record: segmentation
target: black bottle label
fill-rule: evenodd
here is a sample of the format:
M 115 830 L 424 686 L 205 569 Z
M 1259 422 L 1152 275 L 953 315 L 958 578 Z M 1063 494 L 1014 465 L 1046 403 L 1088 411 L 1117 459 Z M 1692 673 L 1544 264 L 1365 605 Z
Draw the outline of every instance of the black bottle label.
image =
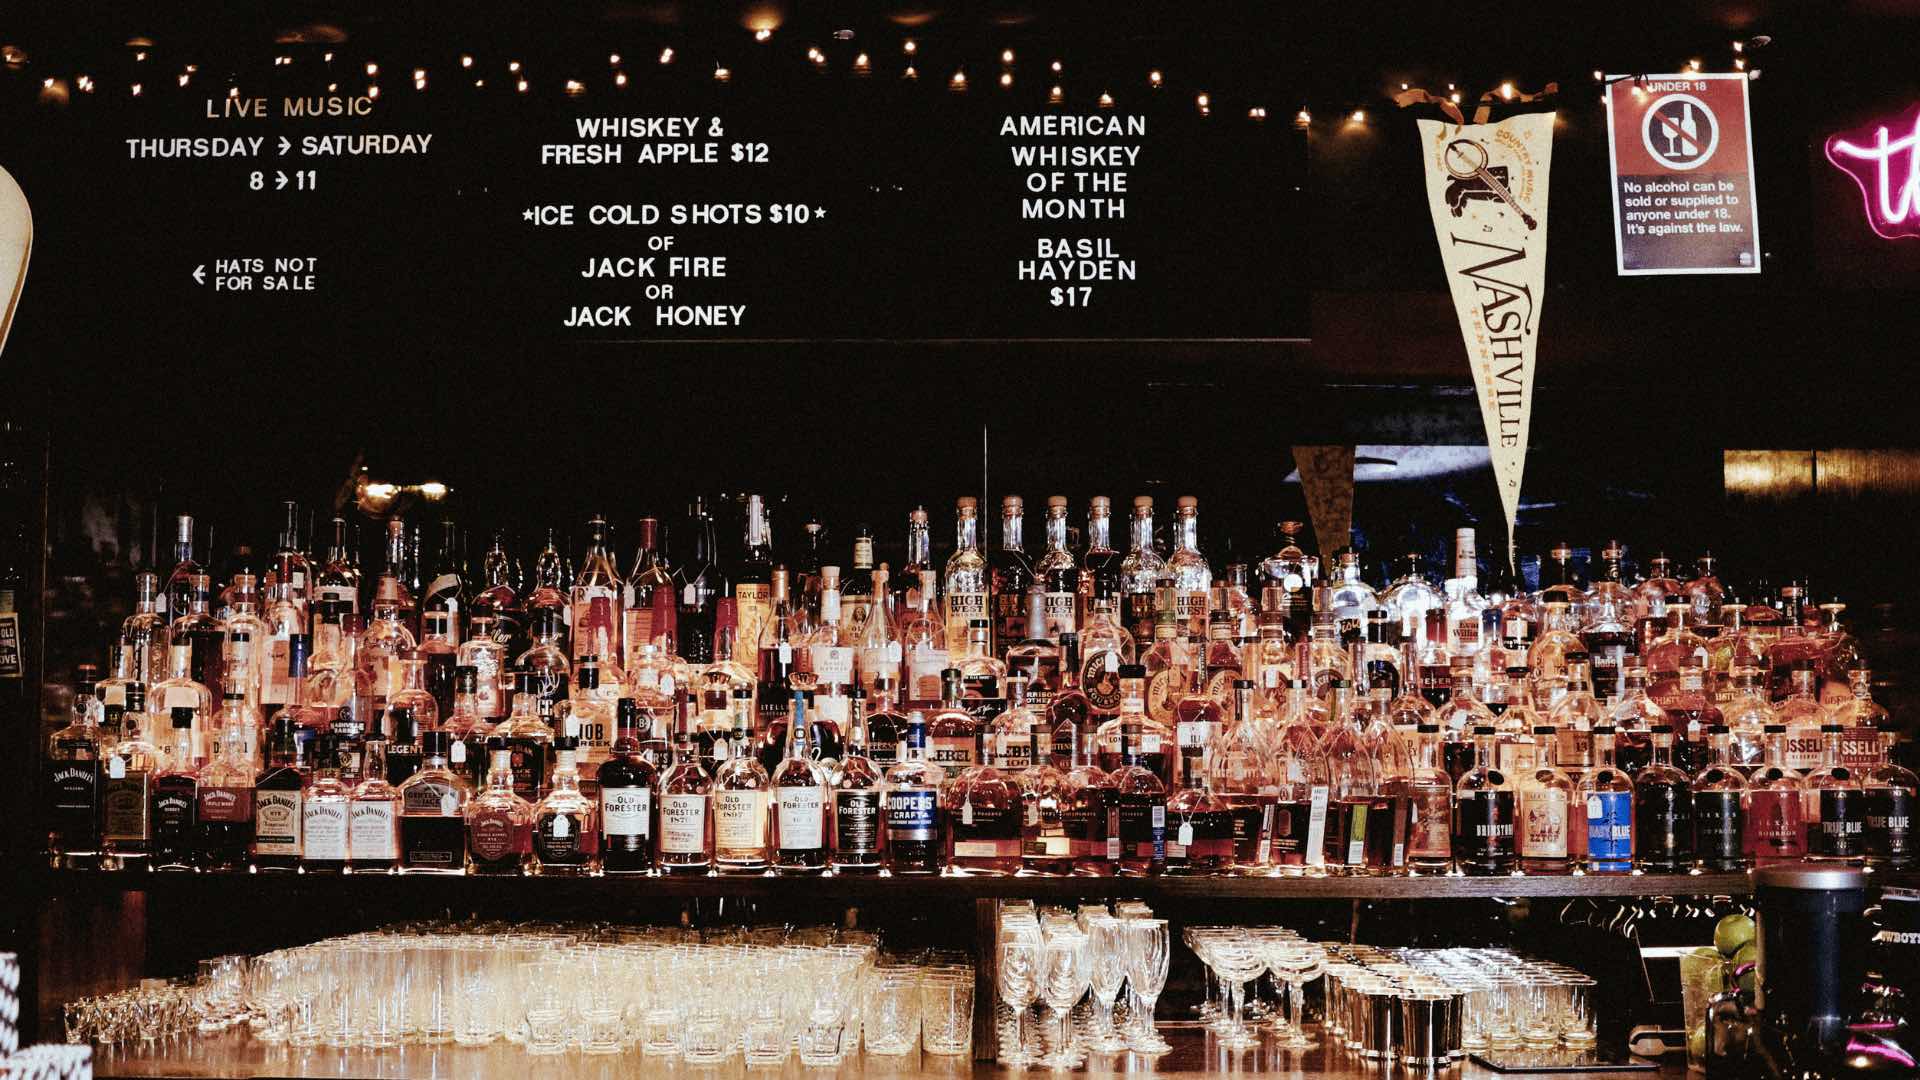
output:
M 50 826 L 61 835 L 63 844 L 91 844 L 97 832 L 97 803 L 99 796 L 100 766 L 94 759 L 51 762 L 48 789 Z
M 1911 820 L 1913 793 L 1905 788 L 1889 786 L 1869 789 L 1865 795 L 1866 811 L 1865 848 L 1868 855 L 1884 859 L 1905 861 L 1912 857 Z
M 1485 868 L 1503 868 L 1512 862 L 1515 852 L 1515 809 L 1513 793 L 1509 791 L 1477 791 L 1463 794 L 1457 802 L 1454 854 L 1462 863 Z
M 1744 835 L 1744 815 L 1740 792 L 1734 791 L 1694 792 L 1692 809 L 1695 829 L 1697 855 L 1709 865 L 1723 868 L 1736 865 L 1743 859 Z
M 1166 859 L 1166 807 L 1163 801 L 1126 799 L 1118 807 L 1118 835 L 1124 859 L 1164 863 Z
M 834 809 L 834 852 L 840 856 L 877 856 L 881 813 L 881 792 L 877 789 L 836 791 Z
M 1850 857 L 1863 854 L 1866 819 L 1866 802 L 1861 791 L 1843 788 L 1826 788 L 1819 791 L 1819 818 L 1811 832 L 1811 854 L 1832 857 Z
M 1636 848 L 1642 861 L 1657 864 L 1671 864 L 1691 860 L 1693 829 L 1690 800 L 1684 786 L 1676 783 L 1645 784 L 1636 789 Z

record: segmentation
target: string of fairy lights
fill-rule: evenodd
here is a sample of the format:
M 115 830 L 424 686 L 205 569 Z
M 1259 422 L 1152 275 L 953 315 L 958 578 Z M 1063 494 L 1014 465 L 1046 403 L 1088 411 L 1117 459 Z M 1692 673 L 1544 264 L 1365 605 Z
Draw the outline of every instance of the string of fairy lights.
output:
M 800 58 L 820 77 L 842 72 L 856 81 L 890 77 L 906 83 L 940 82 L 949 94 L 1008 93 L 1035 83 L 1044 88 L 1046 105 L 1058 108 L 1091 106 L 1105 111 L 1134 106 L 1142 99 L 1187 95 L 1198 117 L 1237 117 L 1259 126 L 1269 120 L 1269 106 L 1254 97 L 1229 98 L 1210 87 L 1179 85 L 1163 68 L 1148 67 L 1118 84 L 1069 89 L 1068 64 L 1057 56 L 1032 64 L 1011 46 L 979 65 L 957 60 L 936 69 L 915 36 L 900 37 L 883 52 L 853 45 L 854 32 L 841 29 L 826 45 L 806 44 Z M 555 89 L 572 98 L 621 93 L 642 80 L 642 66 L 704 79 L 723 86 L 736 80 L 740 60 L 713 59 L 710 68 L 686 62 L 679 47 L 664 43 L 638 52 L 610 51 L 595 71 L 541 80 L 521 58 L 485 60 L 465 51 L 436 72 L 424 65 L 384 66 L 379 59 L 347 60 L 337 47 L 283 46 L 272 56 L 270 68 L 287 72 L 311 67 L 327 94 L 381 98 L 384 77 L 420 93 L 448 83 L 477 92 L 492 88 L 523 96 Z M 163 70 L 152 42 L 137 38 L 128 44 L 131 61 L 125 83 L 107 88 L 89 71 L 47 75 L 41 79 L 39 101 L 58 106 L 111 91 L 133 99 L 150 98 L 155 87 L 188 90 L 208 79 L 193 61 Z M 1521 91 L 1513 80 L 1504 80 L 1474 97 L 1449 81 L 1444 91 L 1415 92 L 1409 81 L 1399 81 L 1399 96 L 1383 86 L 1382 94 L 1405 105 L 1417 101 L 1490 104 L 1524 103 L 1555 97 L 1557 83 L 1533 93 Z M 1317 125 L 1312 105 L 1302 102 L 1292 114 L 1292 128 L 1306 133 L 1324 127 L 1335 131 L 1367 126 L 1372 118 L 1366 103 L 1353 103 L 1321 113 L 1334 119 Z M 1753 51 L 1771 43 L 1765 35 L 1730 42 L 1727 69 L 1758 80 L 1762 69 L 1751 62 Z M 1591 74 L 1597 83 L 1632 82 L 1635 95 L 1645 95 L 1639 84 L 1658 73 L 1613 74 L 1597 68 Z M 32 62 L 23 50 L 8 44 L 0 49 L 0 67 L 21 72 Z M 779 49 L 776 28 L 763 25 L 744 32 L 756 46 Z M 225 96 L 238 99 L 244 92 L 238 75 L 227 75 Z M 1708 70 L 1698 55 L 1675 70 L 1686 75 Z

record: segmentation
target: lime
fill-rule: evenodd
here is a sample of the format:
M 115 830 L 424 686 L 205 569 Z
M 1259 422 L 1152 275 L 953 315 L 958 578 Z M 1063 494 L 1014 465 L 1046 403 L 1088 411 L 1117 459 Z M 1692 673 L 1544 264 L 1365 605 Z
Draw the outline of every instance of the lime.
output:
M 1725 956 L 1734 956 L 1744 947 L 1750 947 L 1755 935 L 1755 925 L 1752 918 L 1744 914 L 1734 914 L 1723 917 L 1717 924 L 1714 935 L 1714 946 Z
M 1751 993 L 1755 990 L 1756 984 L 1757 968 L 1750 968 L 1737 977 L 1736 983 L 1739 990 Z
M 1709 961 L 1719 961 L 1724 959 L 1723 954 L 1716 948 L 1709 946 L 1700 946 L 1691 951 L 1692 956 Z
M 1757 963 L 1757 948 L 1754 942 L 1749 941 L 1737 950 L 1730 959 L 1730 967 L 1737 968 L 1742 965 L 1753 963 Z

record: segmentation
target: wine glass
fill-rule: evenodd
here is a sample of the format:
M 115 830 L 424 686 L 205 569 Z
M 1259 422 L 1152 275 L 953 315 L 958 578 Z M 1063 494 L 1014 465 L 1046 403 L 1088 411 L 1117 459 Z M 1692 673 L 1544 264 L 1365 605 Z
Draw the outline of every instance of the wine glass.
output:
M 1115 1002 L 1127 975 L 1127 955 L 1123 921 L 1109 916 L 1096 916 L 1088 919 L 1089 949 L 1092 957 L 1091 974 L 1092 994 L 1096 1008 L 1096 1034 L 1089 1048 L 1105 1052 L 1119 1052 L 1127 1049 L 1127 1040 L 1116 1028 L 1114 1017 Z
M 1217 975 L 1230 988 L 1231 1008 L 1228 1030 L 1220 1036 L 1220 1045 L 1230 1049 L 1248 1049 L 1259 1045 L 1259 1039 L 1249 1032 L 1244 1021 L 1244 989 L 1247 982 L 1257 978 L 1267 970 L 1267 964 L 1261 951 L 1249 940 L 1242 938 L 1221 938 L 1209 943 L 1209 954 Z
M 1052 1015 L 1058 1036 L 1053 1050 L 1038 1062 L 1052 1069 L 1070 1069 L 1076 1067 L 1084 1056 L 1075 1045 L 1067 1020 L 1069 1012 L 1089 988 L 1091 980 L 1091 952 L 1087 936 L 1079 933 L 1056 932 L 1048 936 L 1043 947 L 1041 967 L 1041 993 Z
M 1024 1021 L 1026 1011 L 1038 997 L 1039 988 L 1040 945 L 1031 934 L 1012 935 L 1002 941 L 998 955 L 997 985 L 1001 1000 L 1014 1011 L 1014 1033 L 1010 1044 L 1003 1042 L 997 1059 L 1002 1065 L 1023 1067 L 1033 1063 L 1033 1059 L 1026 1049 L 1024 1038 Z
M 1167 921 L 1163 919 L 1133 918 L 1124 921 L 1128 970 L 1128 979 L 1135 1002 L 1136 1027 L 1129 1039 L 1129 1049 L 1139 1053 L 1157 1054 L 1171 1051 L 1171 1046 L 1157 1034 L 1153 1020 L 1153 1010 L 1166 981 L 1170 953 Z
M 1268 959 L 1271 968 L 1284 981 L 1289 1013 L 1294 1021 L 1282 1035 L 1281 1047 L 1299 1050 L 1314 1048 L 1319 1044 L 1307 1034 L 1301 1020 L 1304 1001 L 1302 987 L 1321 975 L 1326 961 L 1325 950 L 1318 944 L 1302 941 L 1276 944 Z

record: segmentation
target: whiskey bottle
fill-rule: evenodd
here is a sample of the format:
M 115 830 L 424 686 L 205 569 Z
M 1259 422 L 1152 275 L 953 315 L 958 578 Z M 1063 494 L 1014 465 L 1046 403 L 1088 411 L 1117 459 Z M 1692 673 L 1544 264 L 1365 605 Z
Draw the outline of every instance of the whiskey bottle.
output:
M 867 523 L 856 525 L 851 566 L 841 585 L 841 603 L 845 643 L 856 650 L 862 647 L 869 621 L 874 612 L 876 598 L 888 597 L 884 570 L 880 578 L 875 578 L 873 535 Z M 870 688 L 870 682 L 859 680 L 863 688 Z
M 1066 773 L 1052 765 L 1047 756 L 1049 741 L 1041 726 L 1029 728 L 1031 765 L 1017 777 L 1021 809 L 1021 873 L 1051 876 L 1067 875 L 1073 873 L 1074 855 L 1068 815 L 1071 807 L 1070 784 Z
M 1029 628 L 1029 638 L 1058 641 L 1060 635 L 1077 629 L 1080 601 L 1081 570 L 1078 561 L 1068 547 L 1067 498 L 1056 495 L 1048 498 L 1045 526 L 1045 551 L 1034 567 L 1036 584 L 1042 596 L 1043 626 Z
M 1467 875 L 1494 876 L 1511 873 L 1515 866 L 1515 801 L 1511 780 L 1494 762 L 1496 729 L 1488 724 L 1471 729 L 1475 750 L 1475 764 L 1462 775 L 1456 785 L 1456 818 L 1453 843 L 1456 864 Z
M 1528 874 L 1564 874 L 1572 871 L 1577 853 L 1572 837 L 1573 807 L 1578 800 L 1575 784 L 1555 763 L 1557 746 L 1556 729 L 1549 724 L 1531 727 L 1532 743 L 1535 749 L 1533 762 L 1514 766 L 1519 779 L 1516 831 L 1520 869 Z
M 152 869 L 166 871 L 189 871 L 196 868 L 195 815 L 199 767 L 195 757 L 193 733 L 194 713 L 190 707 L 170 709 L 172 738 L 151 781 Z
M 283 712 L 275 722 L 268 739 L 266 764 L 253 782 L 253 863 L 259 872 L 294 872 L 298 870 L 303 849 L 302 827 L 304 819 L 303 805 L 308 759 L 302 753 L 303 744 L 293 717 Z
M 581 791 L 577 759 L 579 740 L 569 717 L 569 733 L 555 739 L 556 764 L 552 789 L 534 809 L 532 835 L 533 873 L 543 876 L 590 876 L 598 872 L 600 861 L 599 843 L 600 830 L 595 803 Z
M 1807 824 L 1807 857 L 1809 861 L 1861 866 L 1865 856 L 1866 806 L 1865 795 L 1857 773 L 1842 761 L 1845 726 L 1838 724 L 1821 725 L 1824 763 L 1806 776 L 1807 806 L 1813 813 Z
M 860 693 L 856 690 L 851 706 L 848 749 L 833 780 L 833 830 L 830 861 L 835 873 L 878 873 L 884 862 L 882 849 L 884 777 L 867 753 L 868 731 Z
M 1066 632 L 1061 635 L 1060 642 L 1062 657 L 1060 686 L 1046 703 L 1043 722 L 1050 735 L 1048 749 L 1051 762 L 1056 769 L 1071 770 L 1073 755 L 1083 733 L 1092 733 L 1094 713 L 1091 702 L 1080 681 L 1080 639 L 1078 633 Z M 1118 703 L 1117 664 L 1113 687 L 1116 710 Z
M 1213 583 L 1213 573 L 1198 544 L 1197 499 L 1189 495 L 1177 498 L 1172 551 L 1165 564 L 1174 588 L 1174 611 L 1176 622 L 1183 636 L 1204 637 L 1209 606 L 1209 591 Z
M 1406 857 L 1407 865 L 1416 872 L 1445 874 L 1452 866 L 1452 825 L 1453 781 L 1442 765 L 1440 727 L 1429 720 L 1416 724 L 1416 746 L 1415 761 L 1408 777 L 1410 807 Z
M 1652 728 L 1652 761 L 1634 777 L 1635 825 L 1635 843 L 1639 867 L 1647 872 L 1683 873 L 1691 868 L 1693 860 L 1693 835 L 1691 787 L 1690 777 L 1672 764 L 1673 731 L 1670 725 L 1662 724 Z
M 1122 728 L 1117 734 L 1117 766 L 1110 770 L 1114 811 L 1109 820 L 1119 842 L 1118 873 L 1131 876 L 1156 876 L 1165 872 L 1167 863 L 1166 823 L 1167 791 L 1159 772 L 1141 764 L 1130 740 L 1130 733 Z
M 990 613 L 992 630 L 990 651 L 993 656 L 1003 656 L 1015 645 L 1028 637 L 1028 595 L 1035 585 L 1033 566 L 1024 549 L 1024 502 L 1020 496 L 1010 495 L 1003 498 L 1000 545 L 989 560 Z
M 459 874 L 465 870 L 464 814 L 472 790 L 465 777 L 450 768 L 449 756 L 453 738 L 445 731 L 429 731 L 422 736 L 424 760 L 422 768 L 401 784 L 398 790 L 401 874 Z
M 946 861 L 950 872 L 959 875 L 1006 875 L 1019 871 L 1021 860 L 1021 806 L 1018 786 L 984 758 L 985 732 L 978 733 L 974 763 L 949 782 L 941 795 L 947 826 Z
M 1270 775 L 1274 749 L 1255 719 L 1255 683 L 1248 678 L 1234 681 L 1232 719 L 1219 730 L 1206 750 L 1205 760 L 1210 786 L 1224 803 L 1229 817 L 1233 849 L 1230 865 L 1235 872 L 1262 873 L 1271 863 L 1271 834 L 1277 790 Z
M 1584 826 L 1586 834 L 1584 866 L 1588 873 L 1631 873 L 1634 862 L 1634 788 L 1629 774 L 1616 764 L 1615 729 L 1611 724 L 1600 724 L 1593 729 L 1592 742 L 1595 758 L 1595 765 L 1584 773 L 1580 785 L 1580 795 L 1584 804 Z
M 1118 802 L 1113 777 L 1094 763 L 1094 733 L 1083 728 L 1077 736 L 1064 784 L 1062 815 L 1075 875 L 1112 876 L 1118 872 L 1121 853 L 1118 825 Z
M 1156 550 L 1154 538 L 1153 501 L 1148 495 L 1134 498 L 1130 526 L 1130 546 L 1119 567 L 1120 589 L 1124 599 L 1123 618 L 1127 629 L 1137 643 L 1149 642 L 1155 637 L 1156 593 L 1165 564 Z
M 603 674 L 610 683 L 621 683 L 617 660 L 624 655 L 621 640 L 625 622 L 623 598 L 625 588 L 608 546 L 608 525 L 603 517 L 595 515 L 587 522 L 588 545 L 569 593 L 572 658 L 576 660 L 587 655 L 599 656 L 604 666 Z
M 901 760 L 905 737 L 907 719 L 897 708 L 895 702 L 895 680 L 885 677 L 876 680 L 870 693 L 871 709 L 865 715 L 868 743 L 866 752 L 876 767 L 883 773 Z
M 1128 756 L 1160 777 L 1163 789 L 1173 776 L 1174 734 L 1170 727 L 1147 714 L 1146 669 L 1140 665 L 1123 665 L 1119 673 L 1122 701 L 1119 713 L 1099 725 L 1095 735 L 1097 762 L 1105 772 L 1119 772 Z
M 127 687 L 127 705 L 121 719 L 124 729 L 107 756 L 102 815 L 102 836 L 107 866 L 123 869 L 146 868 L 150 852 L 151 830 L 150 803 L 152 774 L 158 766 L 158 751 L 141 730 L 146 708 L 145 689 L 136 683 Z M 116 718 L 111 711 L 108 715 L 109 727 Z
M 1111 544 L 1111 499 L 1103 495 L 1093 497 L 1089 503 L 1085 549 L 1080 564 L 1075 628 L 1085 627 L 1092 610 L 1092 602 L 1097 596 L 1114 597 L 1120 592 L 1120 567 L 1122 556 Z
M 1745 840 L 1745 804 L 1748 788 L 1745 778 L 1731 760 L 1731 734 L 1726 726 L 1717 724 L 1705 729 L 1709 760 L 1693 779 L 1692 790 L 1696 856 L 1704 869 L 1717 872 L 1744 871 L 1750 863 Z
M 940 871 L 942 837 L 944 833 L 940 797 L 946 773 L 927 758 L 927 726 L 922 712 L 915 711 L 907 715 L 900 761 L 886 771 L 884 799 L 886 811 L 887 861 L 893 875 L 934 874 Z
M 945 639 L 950 646 L 965 643 L 969 624 L 975 619 L 989 619 L 989 568 L 980 548 L 976 499 L 963 497 L 956 501 L 956 546 L 941 575 L 941 590 L 945 603 Z
M 317 742 L 312 781 L 303 795 L 301 827 L 302 844 L 301 869 L 303 873 L 345 873 L 350 857 L 349 813 L 352 790 L 358 780 L 360 747 L 330 734 L 321 736 Z
M 1912 771 L 1892 760 L 1889 755 L 1895 737 L 1882 717 L 1874 733 L 1880 745 L 1875 762 L 1862 779 L 1866 807 L 1864 846 L 1866 865 L 1878 869 L 1907 869 L 1914 862 L 1913 816 L 1916 792 L 1920 792 L 1920 781 Z
M 636 551 L 630 570 L 622 584 L 622 607 L 624 613 L 622 667 L 630 667 L 640 647 L 653 642 L 657 633 L 654 623 L 656 595 L 664 590 L 671 599 L 677 596 L 675 578 L 660 547 L 660 520 L 653 517 L 643 517 L 638 522 Z M 695 520 L 693 541 L 696 545 L 703 539 L 701 523 Z M 694 615 L 701 609 L 696 585 L 695 604 L 689 605 Z M 707 610 L 710 616 L 710 595 Z
M 102 732 L 93 695 L 76 693 L 70 723 L 50 735 L 45 761 L 48 805 L 48 850 L 56 866 L 78 867 L 91 865 L 100 853 L 101 802 L 104 792 L 102 763 L 104 745 L 109 751 L 119 734 Z M 124 698 L 115 708 L 124 711 Z
M 531 847 L 532 806 L 515 792 L 515 772 L 512 755 L 504 738 L 496 736 L 488 738 L 489 765 L 485 789 L 469 801 L 465 809 L 467 868 L 468 874 L 493 876 L 518 876 L 524 873 Z
M 771 773 L 770 781 L 774 794 L 773 823 L 775 852 L 773 866 L 780 873 L 819 873 L 827 869 L 827 774 L 813 757 L 807 715 L 810 703 L 806 692 L 796 692 L 793 697 L 787 755 Z
M 523 671 L 516 675 L 517 689 L 508 718 L 490 734 L 489 745 L 494 737 L 502 739 L 509 750 L 514 792 L 530 805 L 544 794 L 551 767 L 554 732 L 541 715 L 542 700 L 536 675 Z
M 255 737 L 241 727 L 222 728 L 214 757 L 200 775 L 196 791 L 195 825 L 197 834 L 198 864 L 204 870 L 233 871 L 244 870 L 251 856 L 254 825 Z
M 944 770 L 949 779 L 954 779 L 976 762 L 975 753 L 979 723 L 963 705 L 964 695 L 962 677 L 959 668 L 947 668 L 941 674 L 940 706 L 927 721 L 931 761 Z
M 653 795 L 658 775 L 655 766 L 639 756 L 639 710 L 632 698 L 622 698 L 616 707 L 617 733 L 598 774 L 604 872 L 611 874 L 649 873 L 654 867 Z
M 1747 845 L 1756 865 L 1762 867 L 1784 862 L 1798 862 L 1806 853 L 1807 834 L 1805 809 L 1806 795 L 1805 782 L 1800 773 L 1786 765 L 1788 732 L 1784 724 L 1774 723 L 1763 726 L 1765 757 L 1761 765 L 1750 775 L 1746 806 Z
M 400 706 L 390 710 L 391 737 L 384 739 L 377 733 L 365 740 L 367 747 L 380 746 L 380 761 L 376 762 L 371 754 L 366 755 L 363 765 L 365 777 L 381 776 L 389 787 L 397 787 L 421 767 L 423 754 L 419 738 L 419 725 L 413 709 L 407 706 Z
M 391 777 L 398 771 L 391 760 L 388 744 L 377 738 L 364 742 L 362 778 L 351 790 L 349 805 L 349 868 L 352 873 L 394 873 L 399 866 L 401 855 L 400 821 L 402 808 L 400 791 Z M 399 781 L 400 786 L 421 770 L 423 751 L 409 731 L 402 755 L 406 776 Z
M 713 800 L 712 779 L 701 764 L 693 742 L 686 712 L 676 711 L 671 763 L 661 772 L 659 781 L 661 825 L 659 862 L 662 872 L 673 874 L 705 874 L 713 867 L 716 844 L 715 831 L 710 823 Z

